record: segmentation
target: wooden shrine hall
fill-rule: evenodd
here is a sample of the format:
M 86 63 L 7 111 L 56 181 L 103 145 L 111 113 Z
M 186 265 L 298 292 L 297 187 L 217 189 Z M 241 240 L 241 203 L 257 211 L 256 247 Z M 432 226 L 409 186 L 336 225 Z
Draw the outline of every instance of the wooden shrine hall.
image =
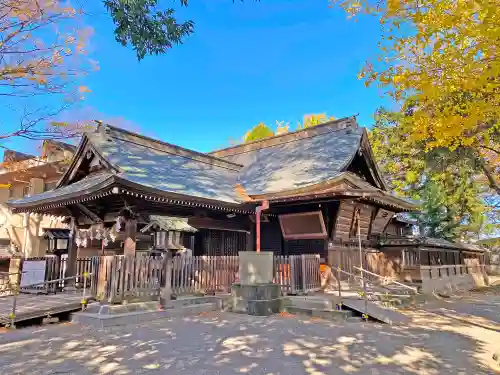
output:
M 238 251 L 259 249 L 285 255 L 319 253 L 325 263 L 340 264 L 342 258 L 336 255 L 346 249 L 345 244 L 356 241 L 361 236 L 363 247 L 377 253 L 384 253 L 384 246 L 378 246 L 377 237 L 387 235 L 396 213 L 413 211 L 418 208 L 412 203 L 394 196 L 388 189 L 373 157 L 366 130 L 358 126 L 355 117 L 348 117 L 309 128 L 227 148 L 206 154 L 187 149 L 101 123 L 96 130 L 84 135 L 69 167 L 54 190 L 8 202 L 14 212 L 26 212 L 65 216 L 71 220 L 72 233 L 97 225 L 106 230 L 112 228 L 120 235 L 103 245 L 87 245 L 97 256 L 101 251 L 130 255 L 155 248 L 151 234 L 141 230 L 149 225 L 153 217 L 161 216 L 183 218 L 194 230 L 185 231 L 176 241 L 191 249 L 194 255 L 237 255 Z M 74 240 L 69 242 L 69 264 L 78 256 Z

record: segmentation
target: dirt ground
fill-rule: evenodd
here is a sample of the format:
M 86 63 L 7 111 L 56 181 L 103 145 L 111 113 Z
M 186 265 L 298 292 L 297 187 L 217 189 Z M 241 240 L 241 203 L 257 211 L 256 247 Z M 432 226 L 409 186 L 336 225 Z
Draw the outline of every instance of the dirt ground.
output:
M 227 313 L 213 313 L 190 317 L 159 320 L 136 326 L 125 326 L 104 330 L 91 329 L 71 324 L 22 329 L 0 334 L 0 374 L 106 374 L 231 375 L 235 374 L 296 375 L 358 374 L 363 375 L 417 374 L 422 375 L 492 375 L 496 370 L 492 356 L 500 344 L 500 297 L 492 293 L 471 293 L 467 298 L 436 301 L 422 309 L 405 312 L 413 318 L 410 324 L 403 326 L 391 326 L 373 323 L 335 323 L 319 320 L 303 319 L 293 316 L 254 317 Z

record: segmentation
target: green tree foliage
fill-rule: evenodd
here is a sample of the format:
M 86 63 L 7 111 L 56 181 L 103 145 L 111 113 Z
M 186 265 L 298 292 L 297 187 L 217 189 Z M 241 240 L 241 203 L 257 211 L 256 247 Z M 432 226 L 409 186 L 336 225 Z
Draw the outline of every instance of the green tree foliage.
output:
M 422 201 L 422 210 L 420 215 L 418 218 L 420 223 L 423 224 L 425 231 L 424 235 L 435 238 L 441 238 L 453 241 L 457 238 L 459 224 L 452 209 L 448 207 L 447 197 L 446 192 L 443 186 L 437 182 L 432 180 L 427 183 L 424 186 L 421 193 Z
M 404 127 L 400 126 L 401 121 L 411 119 L 411 111 L 404 113 L 390 112 L 382 108 L 376 112 L 376 122 L 369 134 L 374 153 L 381 169 L 387 177 L 389 186 L 399 195 L 422 201 L 423 205 L 423 212 L 420 219 L 430 235 L 448 239 L 462 238 L 466 239 L 494 231 L 496 221 L 494 207 L 486 200 L 497 193 L 490 188 L 476 159 L 476 150 L 469 147 L 459 147 L 452 151 L 446 147 L 427 149 L 424 142 L 419 143 L 409 140 Z
M 143 59 L 146 55 L 156 55 L 165 53 L 175 45 L 181 44 L 185 39 L 194 32 L 194 23 L 191 19 L 183 22 L 178 22 L 174 8 L 160 9 L 159 0 L 104 0 L 104 5 L 111 16 L 115 25 L 115 37 L 118 42 L 124 46 L 131 45 L 134 49 L 139 60 Z M 180 6 L 188 6 L 188 0 L 180 0 Z
M 158 0 L 105 0 L 104 4 L 111 16 L 115 24 L 115 37 L 117 41 L 124 46 L 131 44 L 136 52 L 138 60 L 142 59 L 147 55 L 156 55 L 164 53 L 174 45 L 179 44 L 194 31 L 194 22 L 189 20 L 181 23 L 178 23 L 175 17 L 175 10 L 171 8 L 164 10 L 157 10 Z M 181 5 L 186 6 L 188 0 L 181 0 Z
M 325 113 L 321 114 L 318 114 L 304 115 L 302 123 L 298 122 L 297 130 L 303 129 L 326 123 L 326 122 L 335 120 L 336 119 L 332 116 L 328 117 Z
M 262 123 L 260 123 L 245 134 L 242 141 L 244 143 L 257 140 L 264 138 L 287 133 L 289 131 L 290 127 L 289 123 L 284 121 L 276 121 L 276 132 L 266 125 Z M 299 122 L 295 130 L 300 130 L 314 126 L 319 125 L 326 122 L 335 120 L 334 116 L 327 117 L 326 114 L 312 114 L 310 115 L 304 115 L 303 122 Z
M 265 138 L 274 136 L 275 134 L 273 130 L 269 127 L 263 123 L 261 122 L 254 127 L 249 131 L 247 132 L 243 138 L 243 142 L 245 143 L 254 141 Z

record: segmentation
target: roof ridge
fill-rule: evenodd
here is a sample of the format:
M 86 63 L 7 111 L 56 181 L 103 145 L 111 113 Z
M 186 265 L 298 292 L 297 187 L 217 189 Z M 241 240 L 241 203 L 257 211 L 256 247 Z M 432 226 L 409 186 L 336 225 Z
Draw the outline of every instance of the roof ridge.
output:
M 170 151 L 160 148 L 154 148 L 139 142 L 134 142 L 131 140 L 113 135 L 107 134 L 108 136 L 119 139 L 126 142 L 133 143 L 144 147 L 151 148 L 164 153 L 178 156 L 208 164 L 214 164 L 220 167 L 232 170 L 238 171 L 244 166 L 206 153 L 204 153 L 179 146 L 157 139 L 133 132 L 114 126 L 107 124 L 99 124 L 102 126 L 109 128 L 119 133 L 124 133 L 145 141 L 154 143 L 158 145 L 170 148 Z
M 356 120 L 356 116 L 350 116 L 334 120 L 307 128 L 281 134 L 241 144 L 212 151 L 207 154 L 220 158 L 245 153 L 259 149 L 263 149 L 293 142 L 321 135 L 330 132 L 351 129 L 358 129 Z M 355 127 L 350 126 L 342 127 L 343 128 L 331 126 L 350 120 L 354 120 Z M 237 150 L 242 149 L 240 152 L 230 152 L 233 150 Z M 287 138 L 291 138 L 289 141 L 282 141 Z M 223 154 L 223 156 L 218 156 L 219 152 Z M 322 132 L 322 130 L 326 129 L 328 130 Z M 261 143 L 262 147 L 258 147 Z M 309 135 L 308 133 L 313 133 Z

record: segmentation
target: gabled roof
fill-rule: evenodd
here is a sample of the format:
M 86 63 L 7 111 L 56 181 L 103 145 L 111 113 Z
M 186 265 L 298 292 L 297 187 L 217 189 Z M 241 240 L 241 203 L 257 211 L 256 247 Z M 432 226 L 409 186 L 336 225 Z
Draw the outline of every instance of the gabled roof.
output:
M 397 237 L 393 238 L 389 237 L 385 238 L 380 238 L 379 243 L 381 247 L 388 246 L 408 246 L 408 245 L 425 247 L 436 248 L 440 248 L 460 250 L 478 252 L 484 252 L 484 249 L 476 245 L 468 243 L 456 242 L 452 242 L 444 239 L 438 238 L 427 237 L 417 236 L 407 236 L 403 237 Z
M 13 150 L 7 149 L 4 151 L 3 162 L 12 163 L 30 159 L 36 158 L 36 156 L 20 152 Z
M 244 166 L 239 175 L 238 181 L 244 188 L 249 196 L 256 195 L 271 194 L 323 183 L 338 177 L 342 172 L 346 170 L 360 149 L 362 141 L 366 136 L 366 132 L 363 128 L 359 128 L 354 116 L 333 121 L 320 125 L 295 132 L 288 133 L 212 152 L 212 155 Z M 377 186 L 383 190 L 385 186 Z
M 123 180 L 162 191 L 194 197 L 215 200 L 230 203 L 237 203 L 237 197 L 234 187 L 241 166 L 215 157 L 166 143 L 104 124 L 97 132 L 87 134 L 81 144 L 89 144 L 90 148 L 94 151 L 117 177 Z M 60 187 L 71 182 L 69 177 L 78 165 L 73 163 L 65 176 L 61 179 Z M 82 146 L 77 155 L 86 149 Z
M 152 194 L 167 194 L 174 197 L 209 200 L 218 204 L 238 205 L 246 201 L 246 197 L 255 203 L 270 196 L 285 196 L 296 194 L 299 190 L 328 192 L 325 187 L 354 175 L 348 169 L 354 159 L 361 156 L 366 163 L 366 181 L 359 177 L 352 186 L 358 191 L 351 196 L 379 202 L 385 202 L 394 207 L 408 210 L 409 206 L 388 193 L 372 158 L 366 131 L 358 126 L 354 117 L 333 121 L 313 127 L 205 154 L 173 145 L 108 125 L 99 125 L 98 130 L 84 135 L 72 163 L 53 191 L 9 203 L 12 207 L 27 210 L 32 206 L 46 206 L 52 200 L 64 205 L 64 200 L 86 200 L 104 193 L 109 195 L 111 186 L 124 186 L 136 189 L 148 188 Z M 91 174 L 83 179 L 77 174 L 85 160 L 94 162 L 95 157 L 105 169 L 98 174 Z M 237 187 L 242 187 L 244 198 Z
M 170 231 L 187 232 L 194 233 L 198 231 L 197 229 L 188 224 L 188 219 L 186 218 L 171 217 L 167 216 L 155 215 L 150 215 L 150 222 L 144 227 L 140 230 L 143 234 L 153 229 L 157 230 L 158 229 L 165 231 Z

